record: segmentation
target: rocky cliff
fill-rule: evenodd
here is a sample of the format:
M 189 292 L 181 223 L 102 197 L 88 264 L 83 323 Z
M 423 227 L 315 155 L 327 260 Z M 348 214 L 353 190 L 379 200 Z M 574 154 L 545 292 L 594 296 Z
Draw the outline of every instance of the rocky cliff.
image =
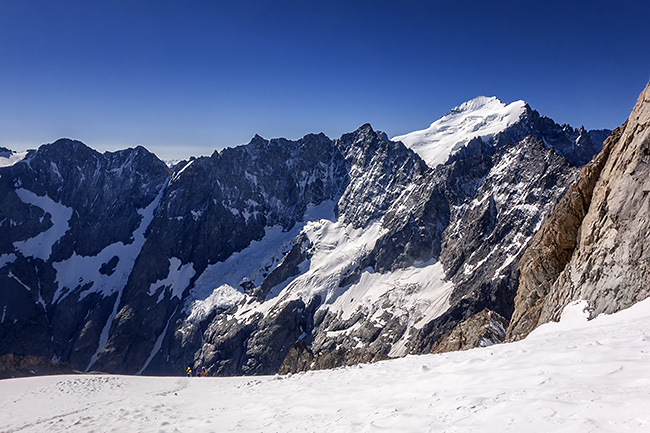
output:
M 648 255 L 650 227 L 650 127 L 650 83 L 641 94 L 628 120 L 607 139 L 601 153 L 582 170 L 581 176 L 554 210 L 535 237 L 519 263 L 520 277 L 514 312 L 508 331 L 508 340 L 521 339 L 541 323 L 558 320 L 563 307 L 573 300 L 588 300 L 591 315 L 616 312 L 650 296 L 650 260 Z

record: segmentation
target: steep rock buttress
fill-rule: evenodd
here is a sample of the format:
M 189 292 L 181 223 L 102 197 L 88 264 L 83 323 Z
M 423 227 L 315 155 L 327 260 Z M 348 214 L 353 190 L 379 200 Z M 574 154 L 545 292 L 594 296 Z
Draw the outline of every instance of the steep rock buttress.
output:
M 507 338 L 511 341 L 521 339 L 542 323 L 558 320 L 563 307 L 573 300 L 582 299 L 589 301 L 591 317 L 604 313 L 611 313 L 628 307 L 650 295 L 650 257 L 646 253 L 650 245 L 650 127 L 650 82 L 641 94 L 628 120 L 609 137 L 599 155 L 583 169 L 581 176 L 559 203 L 535 237 L 519 263 L 520 276 L 518 292 L 515 301 L 515 310 L 509 326 Z

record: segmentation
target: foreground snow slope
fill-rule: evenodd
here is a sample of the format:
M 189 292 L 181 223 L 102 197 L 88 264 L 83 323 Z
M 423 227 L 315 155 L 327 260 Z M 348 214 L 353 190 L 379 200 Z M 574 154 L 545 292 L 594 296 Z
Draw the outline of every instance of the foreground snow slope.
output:
M 233 378 L 137 377 L 100 375 L 35 377 L 0 381 L 0 432 L 67 431 L 218 432 L 302 432 L 306 431 L 347 432 L 399 431 L 404 432 L 522 432 L 593 432 L 650 431 L 650 368 L 650 299 L 614 315 L 601 316 L 587 323 L 581 303 L 568 306 L 561 322 L 542 326 L 523 341 L 464 352 L 408 357 L 380 363 L 283 377 Z

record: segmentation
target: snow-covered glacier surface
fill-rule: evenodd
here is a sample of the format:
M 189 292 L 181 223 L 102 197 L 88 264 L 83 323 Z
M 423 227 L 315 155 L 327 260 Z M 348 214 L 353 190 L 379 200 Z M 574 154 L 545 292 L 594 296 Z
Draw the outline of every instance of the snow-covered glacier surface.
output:
M 520 342 L 445 354 L 412 356 L 373 364 L 283 376 L 216 378 L 176 377 L 147 377 L 100 375 L 56 376 L 0 380 L 0 430 L 10 432 L 162 431 L 225 432 L 349 432 L 353 431 L 446 432 L 645 432 L 650 428 L 650 374 L 647 367 L 650 360 L 650 298 L 614 315 L 602 315 L 587 323 L 583 302 L 568 306 L 561 322 L 545 325 Z
M 441 118 L 432 123 L 429 128 L 394 137 L 392 141 L 400 141 L 419 154 L 422 159 L 431 167 L 445 163 L 451 154 L 467 144 L 471 139 L 479 137 L 488 143 L 496 134 L 504 130 L 519 120 L 525 110 L 526 103 L 521 100 L 506 104 L 495 97 L 480 96 L 458 106 Z

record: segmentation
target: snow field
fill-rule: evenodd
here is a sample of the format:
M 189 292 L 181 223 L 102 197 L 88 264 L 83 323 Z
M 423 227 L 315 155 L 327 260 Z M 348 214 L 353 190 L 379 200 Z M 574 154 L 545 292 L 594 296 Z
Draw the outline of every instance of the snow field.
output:
M 214 378 L 98 376 L 56 376 L 0 380 L 0 432 L 80 432 L 103 431 L 178 432 L 485 432 L 647 432 L 650 428 L 650 317 L 650 299 L 614 315 L 601 316 L 587 323 L 583 304 L 577 302 L 568 307 L 561 323 L 542 326 L 523 341 L 467 351 L 434 355 L 412 356 L 373 364 L 286 376 Z
M 176 297 L 181 300 L 184 289 L 189 285 L 191 279 L 194 275 L 195 271 L 192 263 L 188 263 L 183 266 L 180 259 L 176 257 L 169 258 L 169 268 L 167 277 L 164 279 L 151 284 L 149 291 L 149 295 L 152 296 L 158 291 L 160 291 L 158 299 L 158 303 L 161 301 L 167 289 L 171 290 L 171 294 L 170 298 Z

